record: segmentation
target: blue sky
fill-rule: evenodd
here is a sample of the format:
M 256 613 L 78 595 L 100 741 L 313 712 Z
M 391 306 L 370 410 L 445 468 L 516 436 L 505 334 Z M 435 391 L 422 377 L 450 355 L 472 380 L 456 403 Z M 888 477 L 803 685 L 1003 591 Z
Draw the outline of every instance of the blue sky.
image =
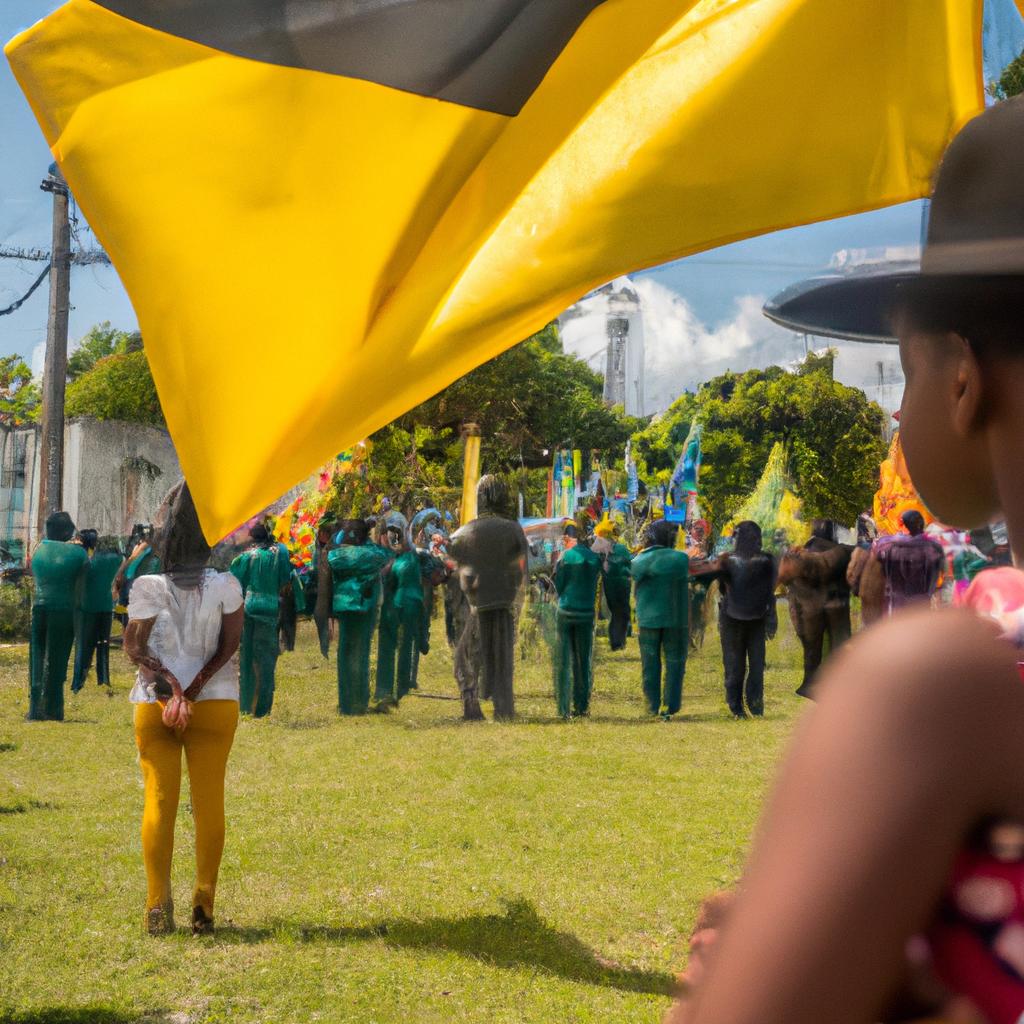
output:
M 683 298 L 695 317 L 711 331 L 734 319 L 740 301 L 749 296 L 770 296 L 790 283 L 824 267 L 837 249 L 910 245 L 920 240 L 921 208 L 917 203 L 772 234 L 724 247 L 646 272 L 642 276 Z M 0 137 L 3 141 L 0 169 L 0 245 L 49 248 L 51 199 L 38 188 L 51 159 L 35 121 L 4 60 L 0 62 Z M 92 266 L 73 269 L 70 333 L 73 342 L 93 324 L 108 319 L 117 327 L 134 328 L 137 324 L 131 305 L 112 267 Z M 986 11 L 986 73 L 989 78 L 1024 48 L 1024 25 L 1011 0 L 988 0 Z M 30 359 L 45 340 L 47 293 L 44 285 L 14 314 L 0 318 L 0 354 L 19 353 Z M 60 5 L 58 0 L 1 0 L 0 5 L 0 39 L 5 41 Z M 0 309 L 20 297 L 41 269 L 40 264 L 0 258 Z M 81 217 L 77 230 L 82 244 L 89 248 L 97 243 Z

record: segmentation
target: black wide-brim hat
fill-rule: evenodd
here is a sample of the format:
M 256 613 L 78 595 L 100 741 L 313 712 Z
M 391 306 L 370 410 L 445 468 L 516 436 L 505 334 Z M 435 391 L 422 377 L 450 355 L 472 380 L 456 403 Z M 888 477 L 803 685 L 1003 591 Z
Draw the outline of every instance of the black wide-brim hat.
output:
M 798 332 L 865 342 L 896 343 L 890 315 L 900 293 L 912 291 L 919 283 L 960 282 L 973 278 L 1019 278 L 1024 287 L 1024 95 L 994 105 L 968 123 L 952 141 L 940 165 L 931 202 L 927 238 L 919 261 L 878 264 L 814 277 L 791 286 L 765 304 L 763 311 L 770 320 Z

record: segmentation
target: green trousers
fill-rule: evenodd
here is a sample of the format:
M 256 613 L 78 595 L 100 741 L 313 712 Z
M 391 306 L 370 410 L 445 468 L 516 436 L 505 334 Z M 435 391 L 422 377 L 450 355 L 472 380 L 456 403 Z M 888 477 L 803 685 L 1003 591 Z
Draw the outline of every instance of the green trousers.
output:
M 74 639 L 74 612 L 70 609 L 52 609 L 34 605 L 32 609 L 30 644 L 29 720 L 64 720 L 64 685 Z
M 272 708 L 275 686 L 275 670 L 279 652 L 278 637 L 278 623 L 276 618 L 261 618 L 245 613 L 240 648 L 240 712 L 259 717 L 267 716 Z
M 570 618 L 559 612 L 557 616 L 558 641 L 556 655 L 556 701 L 558 714 L 564 718 L 570 717 L 570 713 L 577 715 L 588 714 L 593 678 L 593 651 L 594 617 Z
M 677 714 L 681 708 L 683 684 L 689 640 L 689 631 L 687 627 L 654 629 L 641 627 L 639 631 L 639 643 L 641 658 L 643 691 L 651 714 Z
M 378 643 L 378 655 L 375 692 L 375 701 L 397 703 L 413 688 L 414 655 L 420 642 L 422 630 L 422 608 L 406 607 L 402 608 L 386 608 L 381 615 Z
M 336 612 L 338 626 L 337 649 L 338 707 L 341 715 L 356 715 L 365 713 L 369 704 L 370 692 L 369 682 L 371 645 L 376 619 L 376 610 L 366 612 Z
M 80 610 L 75 613 L 75 646 L 74 669 L 71 690 L 76 693 L 84 687 L 95 655 L 97 679 L 99 685 L 110 685 L 109 664 L 109 643 L 113 616 L 113 612 L 93 612 Z

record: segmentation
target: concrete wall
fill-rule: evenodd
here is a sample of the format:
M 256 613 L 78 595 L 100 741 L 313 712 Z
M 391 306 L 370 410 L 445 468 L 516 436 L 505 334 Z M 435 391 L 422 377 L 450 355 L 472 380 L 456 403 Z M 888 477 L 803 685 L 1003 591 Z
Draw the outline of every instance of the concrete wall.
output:
M 151 522 L 164 494 L 182 476 L 173 443 L 166 431 L 138 424 L 79 417 L 69 421 L 65 427 L 64 506 L 79 528 L 96 528 L 100 534 L 127 535 L 135 522 Z M 32 427 L 12 429 L 0 427 L 0 543 L 26 548 L 35 542 L 39 484 L 38 428 Z

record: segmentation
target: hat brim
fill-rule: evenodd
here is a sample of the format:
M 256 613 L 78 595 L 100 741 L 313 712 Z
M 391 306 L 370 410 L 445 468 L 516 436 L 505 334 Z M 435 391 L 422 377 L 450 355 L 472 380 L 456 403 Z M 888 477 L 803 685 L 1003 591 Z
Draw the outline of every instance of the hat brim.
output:
M 906 261 L 859 268 L 853 271 L 837 272 L 808 279 L 791 286 L 768 301 L 763 308 L 764 315 L 781 326 L 800 333 L 867 343 L 897 344 L 897 340 L 890 322 L 890 314 L 899 288 L 922 278 L 917 262 Z

